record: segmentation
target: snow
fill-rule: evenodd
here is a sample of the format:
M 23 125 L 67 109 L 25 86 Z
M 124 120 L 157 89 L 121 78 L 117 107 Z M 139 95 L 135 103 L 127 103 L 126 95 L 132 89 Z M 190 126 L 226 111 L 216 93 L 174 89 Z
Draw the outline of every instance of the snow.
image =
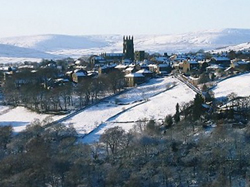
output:
M 205 69 L 213 70 L 214 69 L 224 69 L 222 67 L 216 64 L 213 64 L 209 66 Z
M 0 105 L 0 115 L 11 107 L 8 106 L 4 106 Z
M 17 107 L 15 108 L 10 110 L 6 112 L 0 113 L 0 125 L 3 126 L 9 125 L 13 126 L 14 133 L 15 132 L 20 132 L 24 130 L 25 130 L 26 126 L 32 122 L 36 119 L 43 120 L 47 117 L 52 117 L 54 121 L 55 120 L 56 120 L 62 117 L 63 116 L 53 116 L 45 114 L 38 114 L 27 109 L 23 107 Z M 2 108 L 6 108 L 7 107 L 1 106 L 0 107 L 0 111 Z
M 125 75 L 126 78 L 137 77 L 143 77 L 145 76 L 139 73 L 132 73 L 130 74 Z
M 166 115 L 175 113 L 175 107 L 177 103 L 188 102 L 194 98 L 195 93 L 180 81 L 174 78 L 170 77 L 163 78 L 153 79 L 148 82 L 135 88 L 133 88 L 126 92 L 108 100 L 106 102 L 102 102 L 95 106 L 90 107 L 77 115 L 68 120 L 63 123 L 66 125 L 73 125 L 76 130 L 80 136 L 91 133 L 82 139 L 84 143 L 91 143 L 98 140 L 101 134 L 108 128 L 116 126 L 120 126 L 127 131 L 133 127 L 135 123 L 126 123 L 129 121 L 136 121 L 143 118 L 147 118 L 149 119 L 154 118 L 158 120 L 164 119 Z
M 91 131 L 99 125 L 118 113 L 123 111 L 141 102 L 145 99 L 150 97 L 166 89 L 167 85 L 173 84 L 173 82 L 162 79 L 151 79 L 148 83 L 132 89 L 122 94 L 110 99 L 105 102 L 100 103 L 85 110 L 79 114 L 68 120 L 63 123 L 67 125 L 72 124 L 79 134 L 85 134 Z
M 217 61 L 230 61 L 230 59 L 226 57 L 216 57 L 212 58 L 215 59 Z
M 181 104 L 185 102 L 189 102 L 191 100 L 195 97 L 195 93 L 187 87 L 180 82 L 177 82 L 177 85 L 173 88 L 167 91 L 152 98 L 149 98 L 149 101 L 142 105 L 140 105 L 122 114 L 117 118 L 116 118 L 115 122 L 136 121 L 137 121 L 146 117 L 146 118 L 150 119 L 152 118 L 158 120 L 163 119 L 167 116 L 165 115 L 172 114 L 172 116 L 175 112 L 175 107 L 177 103 Z M 169 78 L 169 81 L 174 81 L 173 79 Z
M 148 70 L 144 69 L 142 69 L 138 71 L 135 73 L 142 74 L 152 74 L 152 72 Z
M 63 123 L 67 125 L 68 125 L 72 124 L 78 133 L 83 135 L 90 132 L 100 124 L 109 119 L 109 117 L 110 117 L 127 108 L 127 106 L 118 105 L 110 103 L 103 103 L 96 105 L 84 111 L 70 119 Z
M 250 50 L 250 42 L 245 42 L 237 45 L 233 45 L 221 48 L 214 50 L 212 51 L 215 53 L 219 53 L 224 52 L 228 51 L 226 52 L 235 51 L 241 51 Z M 248 41 L 250 41 L 249 39 Z
M 154 119 L 161 121 L 166 115 L 175 113 L 175 107 L 177 103 L 181 104 L 184 102 L 188 102 L 194 98 L 195 93 L 184 84 L 177 79 L 170 77 L 166 77 L 162 78 L 152 79 L 150 81 L 134 88 L 129 88 L 127 91 L 105 100 L 93 106 L 87 108 L 81 112 L 63 122 L 66 126 L 71 124 L 75 128 L 80 137 L 89 133 L 91 133 L 82 139 L 86 143 L 91 143 L 98 140 L 101 134 L 108 128 L 116 126 L 120 126 L 127 131 L 133 127 L 135 123 L 134 122 L 126 123 L 129 121 L 136 121 L 143 118 Z M 55 116 L 44 114 L 38 114 L 22 107 L 18 107 L 11 109 L 4 106 L 0 106 L 0 125 L 12 125 L 16 133 L 24 130 L 26 126 L 36 119 L 42 120 L 49 116 L 56 120 L 63 118 L 65 116 Z
M 40 58 L 34 58 L 18 57 L 1 57 L 0 55 L 0 62 L 1 64 L 5 64 L 6 62 L 6 64 L 10 63 L 14 64 L 17 63 L 21 63 L 26 61 L 35 62 L 40 62 L 43 60 Z
M 41 51 L 40 51 L 33 49 L 21 47 L 11 45 L 1 44 L 0 45 L 0 56 L 3 57 L 9 57 L 26 58 L 59 58 L 59 56 L 51 54 Z
M 122 64 L 117 65 L 115 68 L 118 69 L 123 69 L 127 68 L 127 66 Z
M 233 92 L 237 94 L 237 96 L 249 96 L 250 94 L 250 73 L 246 73 L 246 74 L 241 75 L 230 78 L 227 79 L 218 83 L 218 84 L 213 90 L 214 93 L 216 98 L 224 97 L 232 93 Z
M 29 36 L 5 38 L 0 38 L 0 53 L 5 55 L 4 56 L 16 58 L 16 57 L 37 58 L 57 58 L 58 56 L 62 58 L 67 57 L 77 58 L 86 55 L 98 54 L 105 53 L 109 54 L 122 52 L 122 35 L 90 35 L 80 36 L 58 35 L 38 35 L 34 36 Z M 245 43 L 250 41 L 250 29 L 224 29 L 220 30 L 211 30 L 180 34 L 156 35 L 135 35 L 134 38 L 135 50 L 144 50 L 150 53 L 163 53 L 167 51 L 169 53 L 177 53 L 193 51 L 197 51 L 201 49 L 208 50 L 212 50 L 217 48 L 221 48 L 226 46 L 239 45 L 239 49 L 249 47 L 249 43 Z M 6 46 L 13 47 L 7 50 Z M 9 55 L 6 50 L 10 52 Z

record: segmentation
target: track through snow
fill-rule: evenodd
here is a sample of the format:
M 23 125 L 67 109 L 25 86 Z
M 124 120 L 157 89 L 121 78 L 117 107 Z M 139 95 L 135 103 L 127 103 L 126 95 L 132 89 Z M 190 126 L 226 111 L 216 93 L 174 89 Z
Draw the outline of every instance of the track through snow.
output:
M 143 118 L 147 118 L 149 119 L 153 118 L 157 120 L 164 119 L 166 115 L 175 113 L 175 107 L 177 103 L 181 104 L 185 102 L 188 102 L 194 98 L 195 94 L 196 93 L 183 83 L 177 79 L 172 77 L 164 77 L 166 78 L 153 79 L 148 82 L 118 96 L 111 98 L 100 103 L 85 110 L 71 118 L 63 122 L 66 125 L 71 125 L 75 128 L 79 135 L 79 137 L 85 137 L 81 140 L 85 143 L 92 143 L 99 140 L 100 135 L 107 129 L 116 126 L 120 126 L 127 131 L 133 127 L 134 123 L 122 123 L 128 121 L 137 121 Z
M 91 143 L 99 140 L 100 135 L 107 129 L 116 126 L 120 126 L 127 131 L 131 129 L 138 120 L 145 118 L 150 119 L 154 118 L 158 121 L 164 119 L 166 115 L 175 113 L 175 107 L 177 103 L 181 104 L 185 102 L 188 102 L 194 98 L 195 92 L 186 85 L 174 77 L 166 77 L 162 78 L 152 79 L 150 81 L 134 88 L 131 88 L 123 92 L 100 101 L 100 102 L 65 116 L 54 116 L 43 114 L 38 114 L 28 110 L 23 107 L 18 107 L 11 109 L 7 107 L 0 107 L 0 125 L 12 125 L 15 132 L 23 131 L 30 123 L 36 119 L 42 120 L 49 116 L 52 116 L 54 122 L 60 122 L 67 126 L 72 125 L 76 130 L 80 138 L 81 137 L 85 137 L 80 140 L 86 143 Z M 50 124 L 54 125 L 55 123 Z

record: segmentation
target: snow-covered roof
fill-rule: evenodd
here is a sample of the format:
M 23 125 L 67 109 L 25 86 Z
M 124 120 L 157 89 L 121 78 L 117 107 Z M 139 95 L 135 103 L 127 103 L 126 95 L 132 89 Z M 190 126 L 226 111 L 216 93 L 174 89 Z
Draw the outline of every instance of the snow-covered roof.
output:
M 157 65 L 155 64 L 149 64 L 148 67 L 152 67 L 157 68 Z
M 170 72 L 166 71 L 161 71 L 158 73 L 163 74 L 168 74 Z
M 137 77 L 143 77 L 145 76 L 140 73 L 131 73 L 127 75 L 125 75 L 126 78 Z
M 124 69 L 127 68 L 127 65 L 119 64 L 114 68 L 120 69 Z
M 0 67 L 0 70 L 4 71 L 8 71 L 8 68 L 10 67 L 5 67 L 7 66 L 3 67 Z
M 115 68 L 116 66 L 116 64 L 111 64 L 109 65 L 105 65 L 100 68 L 102 69 Z
M 76 75 L 79 77 L 85 77 L 86 75 L 86 73 L 79 71 L 80 72 L 76 72 Z
M 144 69 L 142 69 L 138 71 L 135 73 L 146 74 L 152 74 L 152 72 L 148 70 Z
M 129 64 L 129 67 L 135 67 L 135 64 Z
M 174 63 L 173 66 L 175 67 L 179 67 L 180 66 L 179 63 Z
M 70 75 L 72 72 L 73 71 L 68 71 L 67 70 L 66 75 Z
M 135 69 L 133 67 L 129 67 L 124 70 L 126 71 L 133 71 Z
M 22 65 L 17 68 L 19 69 L 25 69 L 25 68 L 29 69 L 33 69 L 35 67 L 32 65 Z
M 76 69 L 86 69 L 86 66 L 81 66 L 77 65 L 79 66 L 75 66 Z
M 237 61 L 239 62 L 234 62 L 235 65 L 245 65 L 249 64 L 249 62 L 243 61 Z
M 74 62 L 76 63 L 75 64 L 79 65 L 80 63 L 81 65 L 81 61 L 79 60 L 78 60 Z
M 227 57 L 213 57 L 214 60 L 219 61 L 228 61 L 231 60 Z
M 169 67 L 169 64 L 159 64 L 158 67 Z
M 222 67 L 216 64 L 213 64 L 209 66 L 208 65 L 207 69 L 224 69 Z
M 194 77 L 191 76 L 187 77 L 191 80 L 194 80 L 195 81 L 199 79 L 200 78 L 196 78 Z
M 230 67 L 229 67 L 225 69 L 225 72 L 232 70 L 234 70 L 234 68 Z
M 69 82 L 69 79 L 63 78 L 59 78 L 54 80 L 57 82 L 61 82 L 59 81 L 68 82 Z

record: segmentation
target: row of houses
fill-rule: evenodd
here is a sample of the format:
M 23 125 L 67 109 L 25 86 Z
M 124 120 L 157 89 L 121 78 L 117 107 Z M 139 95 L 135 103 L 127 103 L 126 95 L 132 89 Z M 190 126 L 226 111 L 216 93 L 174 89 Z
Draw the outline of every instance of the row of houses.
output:
M 173 68 L 177 70 L 182 73 L 188 73 L 194 71 L 198 71 L 203 68 L 204 70 L 209 71 L 223 70 L 228 71 L 236 71 L 240 72 L 249 70 L 250 66 L 250 62 L 239 59 L 230 60 L 229 58 L 225 57 L 214 57 L 214 58 L 207 60 L 195 61 L 197 60 L 187 60 L 177 61 L 173 62 Z
M 108 73 L 114 70 L 118 70 L 124 73 L 124 77 L 129 87 L 132 87 L 138 84 L 140 84 L 155 76 L 162 76 L 166 75 L 170 73 L 172 69 L 171 63 L 167 63 L 155 64 L 149 61 L 142 61 L 144 62 L 125 64 L 127 63 L 119 64 L 114 64 L 106 65 L 99 67 L 98 72 L 99 75 Z
M 230 73 L 236 73 L 249 70 L 250 68 L 250 64 L 248 61 L 238 60 L 237 59 L 231 60 L 227 57 L 223 56 L 213 56 L 212 58 L 208 59 L 201 55 L 189 55 L 181 54 L 183 55 L 161 56 L 155 57 L 150 60 L 141 59 L 142 61 L 127 59 L 123 59 L 125 55 L 122 53 L 104 53 L 99 56 L 95 55 L 90 57 L 90 62 L 96 65 L 93 69 L 89 71 L 86 66 L 81 65 L 81 61 L 77 60 L 72 64 L 70 69 L 47 82 L 47 86 L 51 87 L 64 84 L 68 82 L 72 82 L 77 83 L 83 79 L 88 78 L 92 78 L 103 74 L 107 74 L 115 70 L 118 70 L 124 73 L 124 77 L 126 81 L 128 86 L 134 86 L 143 82 L 153 77 L 157 76 L 161 76 L 168 75 L 173 69 L 177 72 L 189 75 L 195 73 L 199 76 L 200 72 L 205 72 L 209 73 L 214 74 L 219 71 Z M 48 63 L 45 68 L 55 68 L 61 71 L 55 64 Z M 5 72 L 5 76 L 13 73 L 13 69 L 9 68 Z M 137 56 L 144 56 L 144 53 L 138 53 Z M 31 70 L 33 69 L 29 67 Z

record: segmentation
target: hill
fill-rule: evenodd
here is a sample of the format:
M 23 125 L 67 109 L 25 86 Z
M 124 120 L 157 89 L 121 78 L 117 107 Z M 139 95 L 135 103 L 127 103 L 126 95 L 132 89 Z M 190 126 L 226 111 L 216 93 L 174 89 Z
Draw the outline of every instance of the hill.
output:
M 233 93 L 234 93 L 238 96 L 246 97 L 250 95 L 250 92 L 248 88 L 250 87 L 249 78 L 250 80 L 250 73 L 245 73 L 247 74 L 244 74 L 226 79 L 218 83 L 216 87 L 213 90 L 214 93 L 216 98 L 225 97 L 230 94 Z
M 243 43 L 236 45 L 235 45 L 224 47 L 214 50 L 212 51 L 217 53 L 219 52 L 223 52 L 238 51 L 246 51 L 250 50 L 250 42 L 245 42 L 247 43 Z
M 76 58 L 85 55 L 98 54 L 104 52 L 122 52 L 122 35 L 90 35 L 80 36 L 58 35 L 38 35 L 34 36 L 13 37 L 5 38 L 0 38 L 0 51 L 6 51 L 6 45 L 17 47 L 19 48 L 10 48 L 9 51 L 8 57 L 25 57 L 48 58 L 54 58 L 60 56 L 61 58 L 66 57 L 74 57 Z M 135 50 L 144 50 L 151 53 L 156 53 L 154 52 L 163 53 L 163 52 L 174 53 L 196 51 L 200 49 L 208 50 L 212 50 L 229 46 L 250 42 L 250 29 L 222 29 L 220 30 L 211 30 L 188 33 L 168 35 L 135 35 L 134 38 Z M 36 51 L 29 51 L 26 49 L 34 50 Z

